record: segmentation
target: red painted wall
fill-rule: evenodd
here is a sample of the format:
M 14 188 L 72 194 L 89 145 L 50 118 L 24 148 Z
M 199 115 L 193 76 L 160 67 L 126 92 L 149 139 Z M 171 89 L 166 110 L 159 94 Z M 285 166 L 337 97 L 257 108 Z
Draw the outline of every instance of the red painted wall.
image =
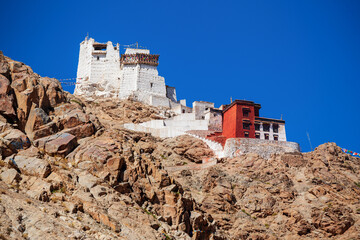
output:
M 216 141 L 224 145 L 226 141 L 226 139 L 231 138 L 245 138 L 245 132 L 249 132 L 248 138 L 255 138 L 255 116 L 259 116 L 259 110 L 261 106 L 252 102 L 248 101 L 236 100 L 228 109 L 223 112 L 222 133 L 214 134 L 207 136 L 208 139 Z M 248 120 L 250 123 L 250 129 L 243 129 L 243 120 Z M 249 109 L 248 116 L 244 116 L 243 111 L 244 107 L 245 108 Z
M 249 132 L 249 138 L 255 138 L 255 128 L 254 124 L 255 120 L 255 109 L 253 104 L 249 103 L 249 104 L 245 103 L 239 104 L 241 103 L 235 103 L 234 105 L 230 107 L 231 108 L 224 112 L 223 117 L 223 131 L 222 135 L 226 137 L 227 138 L 234 138 L 245 137 L 245 131 Z M 250 129 L 248 130 L 243 128 L 243 120 L 249 120 L 250 122 Z M 250 109 L 248 116 L 244 116 L 243 111 L 244 108 Z
M 223 131 L 222 135 L 226 137 L 227 138 L 234 138 L 236 137 L 236 133 L 237 115 L 237 111 L 236 105 L 233 105 L 232 107 L 225 112 L 223 114 Z

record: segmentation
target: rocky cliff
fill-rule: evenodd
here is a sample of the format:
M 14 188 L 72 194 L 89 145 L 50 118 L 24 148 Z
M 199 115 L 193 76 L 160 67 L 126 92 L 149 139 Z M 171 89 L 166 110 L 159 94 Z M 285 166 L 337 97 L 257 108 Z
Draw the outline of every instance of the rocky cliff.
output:
M 360 209 L 360 198 L 359 159 L 343 153 L 335 143 L 325 143 L 309 153 L 272 155 L 265 159 L 253 153 L 230 159 L 215 159 L 211 150 L 201 141 L 190 136 L 183 136 L 163 140 L 144 133 L 131 132 L 120 127 L 127 122 L 140 122 L 173 116 L 169 110 L 151 107 L 132 101 L 99 100 L 90 102 L 73 96 L 63 91 L 59 82 L 55 79 L 40 77 L 24 64 L 5 57 L 0 54 L 0 239 L 315 239 L 360 239 L 359 223 Z

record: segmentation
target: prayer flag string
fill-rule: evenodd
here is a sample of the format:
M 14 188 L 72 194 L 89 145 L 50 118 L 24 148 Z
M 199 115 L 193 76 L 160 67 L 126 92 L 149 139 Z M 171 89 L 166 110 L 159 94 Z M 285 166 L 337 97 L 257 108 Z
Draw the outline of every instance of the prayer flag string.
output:
M 348 150 L 349 149 L 342 148 L 342 151 L 345 153 L 352 154 L 354 156 L 359 156 L 360 158 L 360 153 Z

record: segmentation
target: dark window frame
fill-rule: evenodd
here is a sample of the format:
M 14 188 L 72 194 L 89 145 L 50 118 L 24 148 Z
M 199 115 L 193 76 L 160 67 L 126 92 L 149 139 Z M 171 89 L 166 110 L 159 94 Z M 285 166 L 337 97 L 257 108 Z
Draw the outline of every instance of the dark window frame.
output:
M 242 108 L 242 111 L 243 117 L 249 117 L 249 113 L 252 111 L 248 108 Z
M 250 127 L 251 123 L 245 122 L 243 122 L 243 129 L 246 130 L 250 130 Z
M 263 131 L 266 132 L 270 132 L 270 124 L 265 123 L 265 125 L 263 122 Z
M 279 131 L 279 125 L 277 124 L 273 124 L 273 131 L 274 133 L 278 133 Z

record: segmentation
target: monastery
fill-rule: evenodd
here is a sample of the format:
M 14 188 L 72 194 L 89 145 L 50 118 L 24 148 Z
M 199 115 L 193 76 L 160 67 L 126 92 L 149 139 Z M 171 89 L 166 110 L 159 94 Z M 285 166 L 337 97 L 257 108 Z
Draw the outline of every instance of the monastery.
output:
M 179 105 L 177 102 L 175 88 L 166 86 L 164 78 L 158 75 L 157 67 L 159 59 L 159 55 L 150 54 L 150 51 L 146 49 L 130 48 L 126 49 L 125 54 L 120 55 L 119 43 L 113 46 L 112 42 L 102 43 L 95 42 L 93 38 L 86 38 L 80 45 L 80 50 L 77 74 L 77 82 L 74 94 L 84 96 L 89 98 L 104 97 L 110 97 L 122 99 L 132 98 L 132 99 L 143 102 L 150 105 L 169 107 L 173 108 Z
M 103 97 L 125 99 L 131 99 L 155 106 L 169 108 L 178 115 L 170 119 L 154 120 L 139 124 L 124 124 L 125 128 L 136 131 L 148 132 L 157 137 L 165 138 L 188 134 L 203 140 L 212 148 L 218 157 L 227 156 L 234 156 L 250 151 L 257 152 L 261 155 L 279 152 L 298 152 L 300 146 L 296 143 L 286 141 L 285 120 L 260 117 L 259 113 L 261 105 L 251 101 L 241 100 L 236 100 L 227 105 L 223 105 L 219 108 L 214 108 L 214 103 L 202 101 L 193 101 L 192 108 L 186 106 L 186 100 L 177 100 L 176 88 L 165 85 L 165 79 L 158 74 L 159 55 L 151 54 L 148 49 L 132 48 L 126 48 L 125 53 L 120 55 L 119 44 L 113 45 L 110 41 L 106 43 L 98 43 L 94 39 L 86 37 L 84 41 L 80 43 L 80 48 L 76 87 L 73 94 L 92 99 Z

